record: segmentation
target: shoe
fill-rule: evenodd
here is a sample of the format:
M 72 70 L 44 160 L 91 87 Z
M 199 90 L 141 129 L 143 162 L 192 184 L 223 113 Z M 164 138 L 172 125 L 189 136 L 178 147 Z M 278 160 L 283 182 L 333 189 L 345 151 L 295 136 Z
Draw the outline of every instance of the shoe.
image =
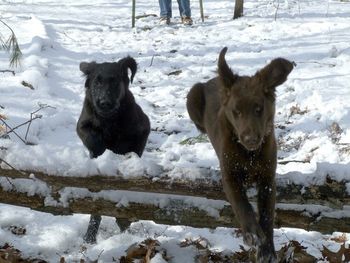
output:
M 164 25 L 169 25 L 170 23 L 170 18 L 168 17 L 160 17 L 159 22 L 159 24 Z
M 191 17 L 185 16 L 186 17 L 182 17 L 182 23 L 185 25 L 192 25 L 193 23 L 193 19 L 192 21 Z

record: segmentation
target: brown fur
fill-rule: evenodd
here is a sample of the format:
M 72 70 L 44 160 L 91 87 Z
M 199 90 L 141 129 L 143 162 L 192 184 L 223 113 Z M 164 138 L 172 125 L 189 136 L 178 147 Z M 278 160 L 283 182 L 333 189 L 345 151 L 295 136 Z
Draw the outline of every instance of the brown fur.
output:
M 273 242 L 273 229 L 275 201 L 276 142 L 274 132 L 275 96 L 275 88 L 286 81 L 288 75 L 293 68 L 293 64 L 287 60 L 282 58 L 275 59 L 253 76 L 240 76 L 232 72 L 225 61 L 226 47 L 220 53 L 218 64 L 218 77 L 212 79 L 205 83 L 198 83 L 193 86 L 187 97 L 187 107 L 190 117 L 200 131 L 207 133 L 219 159 L 222 176 L 222 182 L 225 193 L 242 227 L 245 244 L 257 247 L 257 262 L 276 262 L 276 255 Z M 258 217 L 247 199 L 246 186 L 251 183 L 256 183 L 258 194 Z

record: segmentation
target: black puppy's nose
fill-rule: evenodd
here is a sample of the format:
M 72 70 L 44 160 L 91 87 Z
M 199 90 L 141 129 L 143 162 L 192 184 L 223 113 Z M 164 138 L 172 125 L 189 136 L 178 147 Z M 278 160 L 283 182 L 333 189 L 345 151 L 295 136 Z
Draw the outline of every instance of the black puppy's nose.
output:
M 113 107 L 113 103 L 110 101 L 104 99 L 100 99 L 98 102 L 98 106 L 100 109 L 107 110 L 112 108 Z

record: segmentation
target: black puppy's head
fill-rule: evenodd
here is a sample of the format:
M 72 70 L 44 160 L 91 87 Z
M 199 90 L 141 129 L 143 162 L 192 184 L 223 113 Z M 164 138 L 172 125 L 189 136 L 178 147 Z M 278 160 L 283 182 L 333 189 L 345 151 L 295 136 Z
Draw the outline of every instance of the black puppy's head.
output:
M 116 62 L 111 63 L 81 62 L 80 65 L 80 69 L 86 76 L 85 86 L 87 90 L 86 95 L 91 102 L 95 111 L 99 116 L 107 118 L 111 117 L 117 113 L 128 88 L 130 81 L 132 82 L 137 70 L 137 65 L 134 59 L 128 56 Z M 130 80 L 128 74 L 128 69 L 131 70 Z

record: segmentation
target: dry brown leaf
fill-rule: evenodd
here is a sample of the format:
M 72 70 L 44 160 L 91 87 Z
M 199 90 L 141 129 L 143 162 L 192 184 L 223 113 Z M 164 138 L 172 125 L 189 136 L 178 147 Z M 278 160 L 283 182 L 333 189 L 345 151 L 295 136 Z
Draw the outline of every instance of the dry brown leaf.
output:
M 20 235 L 25 235 L 26 233 L 26 229 L 23 227 L 21 227 L 12 225 L 9 227 L 9 231 L 10 230 L 12 234 L 22 236 Z
M 347 237 L 345 233 L 341 234 L 343 235 L 337 237 L 331 238 L 331 240 L 336 242 L 338 243 L 342 243 L 342 244 L 346 242 L 347 241 Z
M 311 255 L 306 252 L 307 247 L 302 246 L 298 241 L 292 240 L 287 244 L 280 249 L 277 253 L 278 258 L 280 262 L 291 263 L 312 263 L 317 262 L 317 259 Z
M 0 263 L 47 263 L 46 261 L 39 259 L 23 259 L 21 255 L 21 251 L 6 243 L 5 244 L 5 245 L 1 247 L 0 248 Z
M 253 248 L 249 248 L 251 249 L 247 250 L 242 246 L 240 246 L 241 250 L 242 251 L 236 252 L 232 255 L 233 262 L 248 262 L 255 263 L 256 261 L 256 257 L 255 259 L 256 250 Z
M 155 255 L 155 254 L 159 252 L 156 248 L 160 245 L 158 241 L 153 239 L 149 239 L 145 240 L 139 244 L 134 244 L 130 246 L 127 250 L 127 255 L 122 257 L 121 257 L 120 261 L 125 263 L 129 262 L 133 262 L 134 259 L 141 259 L 141 262 L 145 263 L 149 263 L 151 260 Z
M 329 262 L 333 263 L 337 263 L 350 262 L 350 248 L 346 248 L 345 245 L 346 244 L 342 244 L 340 248 L 337 252 L 333 252 L 324 246 L 323 247 L 322 254 L 323 258 L 328 260 Z
M 232 255 L 228 256 L 229 255 L 224 255 L 221 253 L 217 252 L 213 252 L 208 249 L 205 251 L 206 252 L 201 254 L 196 257 L 196 263 L 231 263 L 232 261 L 230 257 L 232 257 Z
M 145 244 L 147 248 L 147 251 L 145 257 L 143 261 L 145 263 L 150 263 L 152 257 L 153 258 L 155 256 L 156 252 L 156 246 L 159 246 L 159 242 L 158 242 L 155 240 L 149 239 L 145 241 Z
M 0 114 L 0 119 L 5 120 L 9 119 L 5 116 L 7 115 L 1 114 Z
M 119 261 L 121 263 L 133 263 L 133 259 L 129 259 L 125 256 L 122 256 Z
M 201 237 L 194 240 L 190 238 L 186 238 L 185 240 L 180 243 L 180 247 L 184 247 L 195 246 L 198 250 L 202 250 L 207 249 L 210 247 L 209 241 L 206 239 L 202 237 Z
M 198 263 L 209 263 L 209 258 L 207 254 L 200 254 L 202 255 L 198 255 L 196 258 L 195 262 Z
M 20 251 L 18 250 L 6 243 L 3 247 L 0 248 L 0 263 L 19 263 L 21 259 Z
M 24 81 L 22 81 L 21 84 L 25 87 L 27 87 L 31 89 L 32 90 L 34 90 L 34 88 L 32 84 L 28 82 Z
M 182 70 L 177 70 L 173 71 L 167 74 L 168 76 L 175 75 L 176 76 L 182 73 Z
M 6 134 L 6 127 L 5 126 L 0 124 L 0 136 L 2 136 Z

